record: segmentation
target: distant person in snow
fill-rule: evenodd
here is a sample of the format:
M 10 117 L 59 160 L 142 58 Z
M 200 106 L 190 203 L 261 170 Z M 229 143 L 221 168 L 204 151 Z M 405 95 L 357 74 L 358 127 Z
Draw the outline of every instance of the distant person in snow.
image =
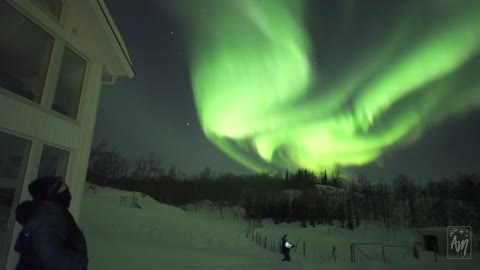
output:
M 67 209 L 70 205 L 71 197 L 68 187 L 60 177 L 43 177 L 35 180 L 27 187 L 34 201 L 25 201 L 18 205 L 16 209 L 16 221 L 24 226 L 16 241 L 15 249 L 21 256 L 16 268 L 18 270 L 87 270 L 88 261 L 86 241 L 82 232 L 77 225 L 73 217 Z
M 286 261 L 290 261 L 290 249 L 296 246 L 291 244 L 290 244 L 288 240 L 288 236 L 286 235 L 285 234 L 282 238 L 282 241 L 281 252 L 284 256 L 282 262 Z

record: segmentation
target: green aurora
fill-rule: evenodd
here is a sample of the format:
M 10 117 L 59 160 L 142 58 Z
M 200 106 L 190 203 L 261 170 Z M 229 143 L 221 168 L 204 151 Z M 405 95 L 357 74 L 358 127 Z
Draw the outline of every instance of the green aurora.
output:
M 393 18 L 384 36 L 375 39 L 359 56 L 349 59 L 341 44 L 335 45 L 350 35 L 354 24 L 361 23 L 361 16 L 355 12 L 364 1 L 343 1 L 343 23 L 334 37 L 325 37 L 325 44 L 313 44 L 312 38 L 322 26 L 308 27 L 306 21 L 309 2 L 286 0 L 198 0 L 182 7 L 177 6 L 189 32 L 189 56 L 195 101 L 202 128 L 208 139 L 234 159 L 255 171 L 304 168 L 316 171 L 364 165 L 375 161 L 390 147 L 414 142 L 421 136 L 424 129 L 437 125 L 449 117 L 463 114 L 480 107 L 480 81 L 478 72 L 480 65 L 480 0 L 436 0 L 406 1 L 398 16 Z M 337 64 L 336 75 L 326 67 L 317 67 L 313 60 L 316 52 L 320 48 L 329 52 L 321 54 Z M 420 26 L 425 13 L 432 18 Z M 319 66 L 328 61 L 316 57 Z

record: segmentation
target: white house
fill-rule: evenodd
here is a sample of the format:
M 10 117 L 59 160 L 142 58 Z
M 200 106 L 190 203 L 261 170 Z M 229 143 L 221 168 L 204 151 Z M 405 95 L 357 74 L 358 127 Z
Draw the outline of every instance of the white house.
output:
M 118 77 L 133 78 L 135 74 L 127 50 L 103 0 L 0 0 L 0 269 L 14 269 L 18 258 L 13 249 L 15 239 L 20 229 L 14 218 L 15 207 L 21 201 L 30 198 L 27 189 L 28 184 L 38 176 L 49 175 L 59 175 L 65 178 L 73 194 L 73 198 L 70 210 L 75 217 L 79 216 L 81 195 L 84 188 L 88 161 L 102 84 L 113 84 Z

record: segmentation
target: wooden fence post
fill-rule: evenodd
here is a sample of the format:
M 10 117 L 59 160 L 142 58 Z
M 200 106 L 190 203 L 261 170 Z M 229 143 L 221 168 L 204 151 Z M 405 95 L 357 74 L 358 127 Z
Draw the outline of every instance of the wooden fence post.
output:
M 352 242 L 351 247 L 351 262 L 354 263 L 355 261 L 355 256 L 354 245 Z
M 416 245 L 415 243 L 412 250 L 413 256 L 416 260 L 417 259 L 419 258 L 419 252 L 416 246 Z
M 300 240 L 299 238 L 295 244 L 294 253 L 296 253 L 296 250 L 298 246 Z
M 254 239 L 255 228 L 255 224 L 252 222 L 251 221 L 252 226 L 251 224 L 252 228 L 252 232 L 251 230 L 252 236 L 252 243 Z
M 334 245 L 332 248 L 332 253 L 329 259 L 330 262 L 333 256 L 334 262 L 336 262 L 336 254 L 335 253 L 336 249 Z
M 386 263 L 385 253 L 384 249 L 384 245 L 382 243 L 381 247 L 382 245 L 382 252 L 384 263 Z

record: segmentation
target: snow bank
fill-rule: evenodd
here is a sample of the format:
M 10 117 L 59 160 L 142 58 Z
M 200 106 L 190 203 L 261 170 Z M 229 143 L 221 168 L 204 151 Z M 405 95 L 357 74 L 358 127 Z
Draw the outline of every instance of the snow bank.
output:
M 97 193 L 85 191 L 82 206 L 82 210 L 79 223 L 84 232 L 88 242 L 90 262 L 89 270 L 125 269 L 166 270 L 187 269 L 298 269 L 389 269 L 479 269 L 480 255 L 475 253 L 472 260 L 466 261 L 440 259 L 437 263 L 433 262 L 433 254 L 422 251 L 420 260 L 409 259 L 393 260 L 400 256 L 391 251 L 387 251 L 387 255 L 393 263 L 370 262 L 359 259 L 360 263 L 350 264 L 349 246 L 351 242 L 378 241 L 381 233 L 371 228 L 354 232 L 329 227 L 301 228 L 298 223 L 275 225 L 265 221 L 263 228 L 257 229 L 258 233 L 268 238 L 267 246 L 270 247 L 271 239 L 277 240 L 285 233 L 289 235 L 292 242 L 305 240 L 307 244 L 307 257 L 302 257 L 302 244 L 293 255 L 291 263 L 280 263 L 281 256 L 258 246 L 246 237 L 247 224 L 227 218 L 223 219 L 214 218 L 205 212 L 200 211 L 196 213 L 187 212 L 179 208 L 159 203 L 149 197 L 137 199 L 141 209 L 120 206 L 120 196 L 131 196 L 131 193 L 114 189 L 97 187 Z M 332 245 L 337 245 L 337 263 L 328 263 Z

